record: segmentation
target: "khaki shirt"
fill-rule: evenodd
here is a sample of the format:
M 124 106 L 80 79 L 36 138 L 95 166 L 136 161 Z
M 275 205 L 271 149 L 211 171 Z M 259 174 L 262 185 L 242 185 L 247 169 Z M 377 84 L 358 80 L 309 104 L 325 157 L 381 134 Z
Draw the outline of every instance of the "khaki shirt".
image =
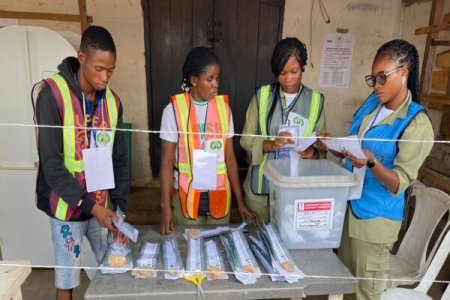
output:
M 417 177 L 419 169 L 432 149 L 434 137 L 432 126 L 428 116 L 423 112 L 419 112 L 405 130 L 398 143 L 398 153 L 396 157 L 392 171 L 398 175 L 399 179 L 399 187 L 395 196 L 405 191 L 409 186 L 413 184 Z M 349 219 L 349 237 L 356 238 L 367 242 L 380 243 L 394 243 L 398 238 L 398 233 L 402 222 L 392 220 L 385 218 L 377 218 L 361 220 L 350 214 Z M 411 96 L 409 90 L 407 99 L 389 116 L 378 124 L 392 124 L 398 118 L 404 118 L 407 112 L 408 106 L 411 102 Z M 375 110 L 364 118 L 358 133 L 358 137 L 360 137 L 367 125 L 375 116 L 382 104 L 380 103 Z M 425 143 L 411 142 L 408 140 L 423 141 L 430 141 Z
M 263 160 L 264 155 L 263 150 L 263 144 L 267 137 L 255 136 L 257 134 L 259 125 L 258 118 L 258 108 L 255 95 L 253 97 L 246 113 L 246 121 L 243 130 L 243 135 L 240 141 L 241 146 L 247 151 L 250 161 L 250 165 L 259 165 Z M 267 206 L 268 204 L 268 197 L 254 194 L 251 190 L 250 186 L 251 172 L 251 167 L 249 167 L 243 186 L 247 201 L 255 201 Z M 326 128 L 324 106 L 317 121 L 316 126 L 318 132 L 326 132 Z M 286 101 L 284 93 L 280 92 L 283 108 L 286 107 Z

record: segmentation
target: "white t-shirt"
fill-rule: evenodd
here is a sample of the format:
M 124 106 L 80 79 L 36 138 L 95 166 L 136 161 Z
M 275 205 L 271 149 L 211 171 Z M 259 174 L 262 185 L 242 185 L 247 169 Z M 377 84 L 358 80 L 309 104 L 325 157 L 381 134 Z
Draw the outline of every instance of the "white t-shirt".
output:
M 290 106 L 295 99 L 297 95 L 297 93 L 293 94 L 288 94 L 290 93 L 283 92 L 285 97 L 286 102 L 286 106 L 285 106 L 286 108 Z
M 364 136 L 369 129 L 378 124 L 389 116 L 395 111 L 393 110 L 388 109 L 383 105 L 375 117 L 375 121 L 374 119 L 371 119 L 367 124 L 367 125 L 362 134 L 361 137 L 365 137 Z
M 168 142 L 177 143 L 178 139 L 178 135 L 177 131 L 182 129 L 178 129 L 174 112 L 173 107 L 170 102 L 165 108 L 163 112 L 160 133 L 160 138 Z M 194 100 L 195 107 L 196 111 L 197 121 L 200 122 L 198 125 L 201 130 L 204 131 L 206 118 L 207 108 L 207 102 L 205 101 L 200 102 Z M 234 126 L 232 116 L 230 111 L 230 120 L 229 133 L 228 138 L 233 137 L 234 133 Z

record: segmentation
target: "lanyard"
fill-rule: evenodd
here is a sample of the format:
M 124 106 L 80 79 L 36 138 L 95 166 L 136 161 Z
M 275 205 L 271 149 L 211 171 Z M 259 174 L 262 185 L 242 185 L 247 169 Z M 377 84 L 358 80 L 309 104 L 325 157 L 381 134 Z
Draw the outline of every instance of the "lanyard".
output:
M 95 111 L 94 108 L 89 99 L 84 93 L 82 90 L 83 106 L 83 113 L 85 117 L 84 123 L 85 123 L 85 145 L 88 146 L 89 144 L 88 136 L 87 132 L 88 128 L 88 125 L 91 125 L 94 142 L 96 147 L 98 147 L 96 138 L 97 136 L 97 130 L 93 128 L 94 116 Z M 103 93 L 96 91 L 97 105 L 97 107 L 100 107 L 101 111 L 102 121 L 102 123 L 104 119 L 102 102 L 103 98 Z M 78 77 L 78 75 L 75 71 L 75 78 L 77 83 L 80 87 L 81 88 Z
M 295 106 L 304 88 L 304 85 L 302 85 L 300 90 L 297 94 L 294 99 L 288 107 L 287 106 L 285 110 L 283 110 L 281 93 L 278 93 L 280 109 L 281 109 L 282 119 L 282 123 L 283 125 L 289 122 L 289 114 L 291 111 Z
M 83 104 L 83 111 L 85 116 L 89 116 L 85 120 L 86 125 L 91 125 L 94 142 L 96 147 L 98 147 L 96 138 L 97 136 L 97 129 L 93 128 L 94 124 L 94 118 L 93 120 L 94 114 L 94 108 L 89 99 L 82 91 L 82 95 L 84 99 Z M 102 121 L 103 123 L 103 118 L 102 93 L 96 92 L 97 104 L 98 102 L 97 107 L 100 106 L 101 113 L 102 117 Z M 87 132 L 85 132 L 86 136 L 86 142 L 87 140 Z M 87 127 L 89 126 L 84 126 Z
M 197 122 L 199 128 L 201 141 L 202 148 L 205 149 L 205 139 L 206 133 L 205 135 L 206 130 L 206 126 L 208 114 L 209 107 L 209 103 L 208 100 L 206 105 L 207 105 L 204 123 L 203 122 L 203 127 L 198 124 Z M 189 110 L 187 121 L 187 127 L 185 128 L 189 128 L 189 123 L 191 115 L 190 113 L 192 104 L 193 102 L 195 107 L 195 105 L 193 98 L 190 95 Z

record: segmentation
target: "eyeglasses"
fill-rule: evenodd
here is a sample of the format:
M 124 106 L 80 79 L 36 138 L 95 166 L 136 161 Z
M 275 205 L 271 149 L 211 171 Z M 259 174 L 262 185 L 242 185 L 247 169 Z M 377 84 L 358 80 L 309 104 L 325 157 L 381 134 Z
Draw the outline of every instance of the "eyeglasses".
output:
M 368 86 L 370 87 L 374 87 L 377 81 L 380 85 L 381 85 L 385 84 L 388 76 L 392 74 L 396 71 L 403 67 L 403 65 L 401 65 L 391 70 L 386 73 L 383 72 L 385 71 L 382 71 L 378 73 L 374 76 L 375 75 L 369 75 L 365 76 L 365 80 Z

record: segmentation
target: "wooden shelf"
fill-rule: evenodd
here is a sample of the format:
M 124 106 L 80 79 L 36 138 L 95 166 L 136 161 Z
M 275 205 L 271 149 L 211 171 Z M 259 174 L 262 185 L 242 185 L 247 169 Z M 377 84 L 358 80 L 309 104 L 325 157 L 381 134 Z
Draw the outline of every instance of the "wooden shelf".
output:
M 450 105 L 450 96 L 445 95 L 441 94 L 432 93 L 428 94 L 421 93 L 421 100 L 427 108 L 437 110 L 443 110 L 445 105 Z
M 416 35 L 427 34 L 432 33 L 436 33 L 442 31 L 450 30 L 450 22 L 446 22 L 438 25 L 429 26 L 416 29 L 415 34 Z
M 436 39 L 432 39 L 431 41 L 431 45 L 436 46 L 450 46 L 450 40 Z

